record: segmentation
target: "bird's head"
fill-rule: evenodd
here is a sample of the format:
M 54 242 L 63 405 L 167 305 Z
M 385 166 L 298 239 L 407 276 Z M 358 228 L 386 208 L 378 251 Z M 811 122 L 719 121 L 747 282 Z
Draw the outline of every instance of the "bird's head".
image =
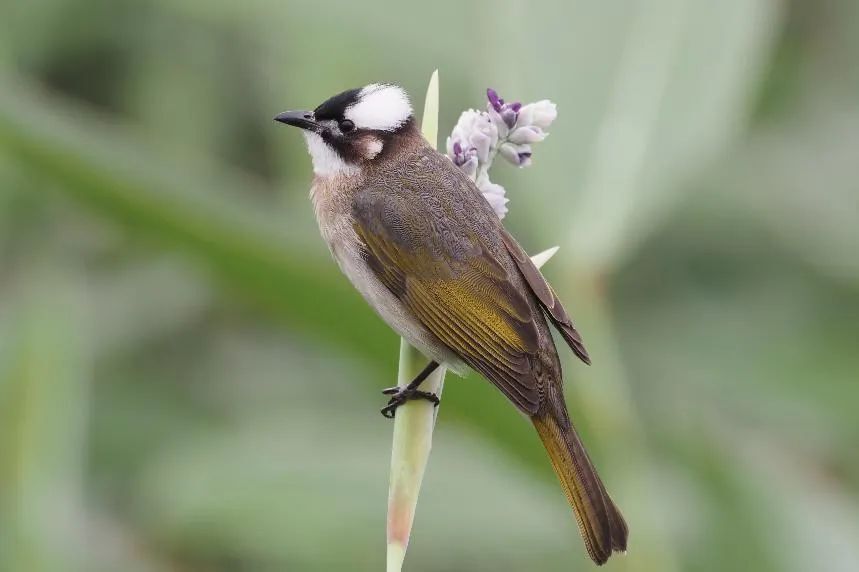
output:
M 412 108 L 406 93 L 402 88 L 389 84 L 371 84 L 364 87 L 345 91 L 330 98 L 311 111 L 289 111 L 278 114 L 274 119 L 279 122 L 297 127 L 303 130 L 316 175 L 324 177 L 356 173 L 364 166 L 383 157 L 395 144 L 397 138 L 410 134 L 415 130 Z

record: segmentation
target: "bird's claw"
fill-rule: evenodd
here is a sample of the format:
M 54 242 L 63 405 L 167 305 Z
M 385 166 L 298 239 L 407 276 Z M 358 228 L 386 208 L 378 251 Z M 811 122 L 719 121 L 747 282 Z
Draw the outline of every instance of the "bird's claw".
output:
M 409 390 L 398 387 L 394 387 L 383 390 L 383 394 L 392 396 L 385 407 L 381 409 L 381 413 L 385 418 L 393 419 L 395 415 L 396 409 L 408 401 L 414 399 L 425 399 L 438 406 L 440 402 L 439 398 L 436 394 L 416 389 Z

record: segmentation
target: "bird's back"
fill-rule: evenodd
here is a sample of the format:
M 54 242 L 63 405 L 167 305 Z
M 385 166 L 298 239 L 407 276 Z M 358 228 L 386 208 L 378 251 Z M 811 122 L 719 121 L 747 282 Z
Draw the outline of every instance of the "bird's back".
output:
M 396 154 L 397 159 L 380 163 L 356 192 L 353 201 L 354 217 L 372 267 L 398 298 L 411 308 L 421 322 L 466 363 L 491 380 L 524 412 L 532 414 L 539 408 L 545 378 L 561 380 L 560 364 L 550 330 L 537 299 L 510 253 L 509 237 L 499 219 L 472 181 L 447 158 L 425 144 L 415 146 L 412 152 Z

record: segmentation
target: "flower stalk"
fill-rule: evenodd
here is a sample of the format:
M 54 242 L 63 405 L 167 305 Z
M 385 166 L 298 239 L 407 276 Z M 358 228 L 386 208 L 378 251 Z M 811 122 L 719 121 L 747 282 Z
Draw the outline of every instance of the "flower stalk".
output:
M 487 91 L 489 103 L 485 112 L 470 110 L 463 113 L 447 143 L 448 157 L 473 179 L 500 219 L 507 213 L 505 192 L 502 186 L 489 182 L 488 172 L 497 154 L 519 167 L 529 166 L 531 159 L 531 144 L 542 140 L 547 135 L 544 130 L 556 117 L 555 105 L 551 102 L 543 101 L 523 106 L 519 103 L 507 104 L 491 89 Z M 438 408 L 426 400 L 411 400 L 400 406 L 395 414 L 389 486 L 387 528 L 387 572 L 401 572 L 409 541 L 422 480 L 427 467 Z M 422 134 L 432 146 L 437 147 L 439 99 L 438 70 L 431 77 L 427 91 L 422 122 Z M 398 386 L 406 386 L 427 365 L 428 359 L 403 339 L 400 346 Z M 446 369 L 441 365 L 421 384 L 421 389 L 441 396 Z M 531 257 L 538 268 L 550 259 L 558 250 L 557 246 Z
M 436 406 L 425 400 L 411 400 L 400 406 L 395 414 L 389 488 L 387 529 L 387 572 L 400 572 L 409 540 L 419 493 L 429 456 L 437 410 Z M 437 69 L 432 74 L 427 91 L 422 122 L 422 133 L 429 143 L 435 147 L 438 135 L 439 85 Z M 400 346 L 400 357 L 397 382 L 400 387 L 407 385 L 428 363 L 427 358 L 402 338 Z M 440 365 L 423 383 L 421 388 L 441 397 L 446 369 Z

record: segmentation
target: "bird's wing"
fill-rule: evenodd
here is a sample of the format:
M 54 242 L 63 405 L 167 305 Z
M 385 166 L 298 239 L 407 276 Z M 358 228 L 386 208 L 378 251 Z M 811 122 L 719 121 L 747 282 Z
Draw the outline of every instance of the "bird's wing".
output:
M 581 336 L 574 326 L 570 318 L 554 291 L 545 279 L 540 271 L 527 255 L 515 239 L 505 230 L 503 234 L 504 243 L 509 253 L 517 265 L 523 277 L 534 294 L 548 317 L 555 326 L 574 353 L 586 364 L 591 364 L 590 358 L 584 346 Z
M 460 217 L 486 215 L 486 210 L 467 212 L 456 196 L 410 197 L 400 189 L 367 188 L 359 191 L 353 204 L 354 228 L 362 243 L 364 259 L 378 278 L 413 314 L 425 327 L 471 367 L 489 379 L 524 412 L 534 414 L 539 406 L 540 395 L 532 361 L 538 350 L 539 343 L 534 314 L 539 311 L 529 297 L 518 291 L 506 268 L 516 271 L 509 260 L 499 260 L 499 256 L 509 257 L 498 234 L 494 242 Z M 485 200 L 477 194 L 476 201 Z M 475 201 L 480 210 L 484 206 Z

